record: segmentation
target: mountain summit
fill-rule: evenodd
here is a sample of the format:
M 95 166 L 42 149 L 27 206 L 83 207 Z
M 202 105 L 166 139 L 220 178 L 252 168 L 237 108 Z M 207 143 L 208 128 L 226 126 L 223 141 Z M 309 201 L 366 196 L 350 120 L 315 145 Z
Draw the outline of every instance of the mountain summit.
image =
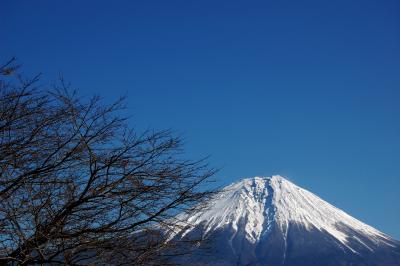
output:
M 178 263 L 184 264 L 205 265 L 297 265 L 400 265 L 400 242 L 369 226 L 354 218 L 308 191 L 299 187 L 281 176 L 257 177 L 245 179 L 225 187 L 214 199 L 210 204 L 210 208 L 203 212 L 186 219 L 191 226 L 179 232 L 174 238 L 187 239 L 202 237 L 208 240 L 195 249 L 190 257 Z

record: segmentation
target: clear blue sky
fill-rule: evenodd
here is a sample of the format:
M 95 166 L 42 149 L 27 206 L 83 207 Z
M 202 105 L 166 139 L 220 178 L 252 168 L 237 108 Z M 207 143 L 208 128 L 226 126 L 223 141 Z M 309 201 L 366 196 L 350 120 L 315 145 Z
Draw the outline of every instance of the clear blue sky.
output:
M 241 178 L 259 175 L 281 174 L 369 224 L 400 239 L 400 6 L 399 0 L 273 1 L 150 1 L 62 1 L 1 1 L 0 2 L 0 57 L 2 61 L 11 56 L 17 56 L 27 73 L 44 72 L 43 85 L 48 80 L 55 80 L 60 71 L 84 95 L 101 94 L 108 100 L 116 99 L 120 95 L 127 94 L 128 114 L 133 115 L 132 126 L 160 128 L 171 128 L 185 136 L 189 158 L 200 158 L 209 154 L 211 164 L 223 168 L 216 177 L 224 185 Z

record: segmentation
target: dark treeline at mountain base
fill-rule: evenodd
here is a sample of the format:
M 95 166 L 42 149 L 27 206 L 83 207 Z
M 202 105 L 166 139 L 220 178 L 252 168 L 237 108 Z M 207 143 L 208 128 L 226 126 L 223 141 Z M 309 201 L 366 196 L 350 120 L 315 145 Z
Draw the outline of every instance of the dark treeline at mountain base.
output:
M 50 88 L 37 87 L 40 75 L 27 79 L 19 75 L 20 69 L 13 59 L 0 67 L 0 263 L 12 265 L 47 264 L 63 264 L 74 265 L 111 263 L 136 265 L 168 263 L 168 256 L 179 253 L 174 244 L 164 240 L 168 237 L 168 233 L 161 234 L 159 228 L 172 230 L 182 224 L 174 218 L 177 212 L 198 212 L 214 192 L 201 185 L 208 181 L 215 171 L 202 161 L 191 161 L 183 158 L 180 138 L 176 137 L 169 131 L 150 131 L 140 132 L 128 127 L 126 119 L 120 116 L 123 105 L 123 99 L 109 105 L 102 104 L 98 95 L 87 100 L 80 98 L 61 78 L 57 86 Z M 192 240 L 184 245 L 196 244 L 197 240 Z

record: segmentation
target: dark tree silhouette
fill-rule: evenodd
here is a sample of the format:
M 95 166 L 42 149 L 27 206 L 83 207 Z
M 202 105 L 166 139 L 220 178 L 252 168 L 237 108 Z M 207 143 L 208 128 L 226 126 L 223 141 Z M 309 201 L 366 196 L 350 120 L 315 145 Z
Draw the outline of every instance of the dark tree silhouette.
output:
M 126 119 L 120 116 L 123 105 L 122 99 L 111 105 L 104 105 L 97 96 L 84 101 L 61 80 L 58 86 L 49 90 L 36 87 L 40 76 L 29 79 L 22 78 L 13 59 L 0 68 L 0 264 L 40 264 L 44 263 L 77 265 L 92 264 L 151 264 L 166 263 L 164 254 L 174 254 L 174 244 L 165 240 L 169 237 L 168 232 L 183 224 L 174 217 L 179 212 L 189 213 L 201 210 L 213 192 L 202 185 L 215 172 L 201 161 L 185 160 L 182 155 L 180 138 L 174 137 L 170 131 L 147 131 L 140 133 L 128 127 Z

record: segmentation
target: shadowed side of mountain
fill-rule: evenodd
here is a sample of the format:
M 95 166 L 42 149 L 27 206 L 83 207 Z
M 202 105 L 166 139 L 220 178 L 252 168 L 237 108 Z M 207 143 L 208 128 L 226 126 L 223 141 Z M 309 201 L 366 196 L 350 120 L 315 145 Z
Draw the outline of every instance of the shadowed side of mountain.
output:
M 277 225 L 257 243 L 253 243 L 244 237 L 244 231 L 236 231 L 231 228 L 219 229 L 211 233 L 204 242 L 191 252 L 190 256 L 182 257 L 177 263 L 181 265 L 243 265 L 266 266 L 284 265 L 285 266 L 318 266 L 322 265 L 331 266 L 341 265 L 346 266 L 354 265 L 359 266 L 365 265 L 388 266 L 400 265 L 400 244 L 396 241 L 389 243 L 390 245 L 384 247 L 376 245 L 372 250 L 369 246 L 358 246 L 357 251 L 352 250 L 326 232 L 315 228 L 306 228 L 302 225 L 293 223 L 288 226 L 287 232 L 282 232 Z M 184 236 L 188 239 L 200 237 L 202 229 L 197 229 Z M 355 236 L 369 244 L 368 239 L 359 234 Z M 354 243 L 356 247 L 360 242 Z

